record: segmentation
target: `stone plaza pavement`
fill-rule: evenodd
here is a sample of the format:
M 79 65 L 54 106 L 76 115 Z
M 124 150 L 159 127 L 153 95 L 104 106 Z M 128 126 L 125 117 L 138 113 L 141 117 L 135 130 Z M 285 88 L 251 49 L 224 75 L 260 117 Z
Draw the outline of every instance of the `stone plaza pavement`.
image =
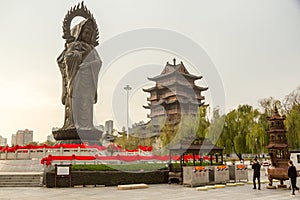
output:
M 0 200 L 46 200 L 50 199 L 63 200 L 79 200 L 83 199 L 86 200 L 90 199 L 113 200 L 189 200 L 275 200 L 300 199 L 300 193 L 296 192 L 295 198 L 290 196 L 292 190 L 284 189 L 266 189 L 267 183 L 261 185 L 261 190 L 253 190 L 253 184 L 245 184 L 244 186 L 228 187 L 215 189 L 211 189 L 207 191 L 197 191 L 195 186 L 192 188 L 187 186 L 183 186 L 178 184 L 157 184 L 149 185 L 149 188 L 144 189 L 126 190 L 118 190 L 117 186 L 111 187 L 85 187 L 63 188 L 30 187 L 0 187 Z M 264 172 L 265 168 L 261 170 L 261 179 L 266 181 L 267 177 Z M 249 170 L 248 176 L 250 181 L 252 178 L 252 170 Z M 297 181 L 297 185 L 300 186 L 300 176 Z M 289 181 L 285 181 L 285 185 L 289 185 Z M 277 185 L 279 183 L 274 181 L 273 185 Z
M 145 189 L 125 190 L 118 190 L 117 187 L 86 187 L 64 188 L 26 187 L 18 187 L 14 188 L 10 187 L 4 187 L 0 188 L 0 200 L 11 200 L 15 199 L 22 200 L 43 200 L 52 199 L 73 200 L 90 199 L 113 200 L 146 200 L 150 199 L 155 200 L 213 200 L 242 200 L 254 199 L 261 200 L 275 200 L 300 199 L 300 193 L 297 192 L 295 197 L 290 197 L 291 191 L 286 189 L 273 189 L 275 190 L 266 189 L 266 184 L 262 184 L 262 190 L 252 190 L 253 185 L 246 184 L 243 186 L 229 187 L 217 189 L 211 189 L 207 191 L 196 191 L 195 186 L 193 188 L 175 184 L 154 184 L 148 186 L 150 187 Z

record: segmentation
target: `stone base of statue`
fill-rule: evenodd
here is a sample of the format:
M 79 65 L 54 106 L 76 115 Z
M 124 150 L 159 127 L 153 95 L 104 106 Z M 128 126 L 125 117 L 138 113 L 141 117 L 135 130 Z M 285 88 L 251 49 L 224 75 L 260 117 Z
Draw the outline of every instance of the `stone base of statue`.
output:
M 102 131 L 95 128 L 90 130 L 85 130 L 73 128 L 71 129 L 63 129 L 53 130 L 52 133 L 54 137 L 54 139 L 64 144 L 79 144 L 83 143 L 94 144 L 98 144 L 101 142 L 99 141 L 102 135 Z

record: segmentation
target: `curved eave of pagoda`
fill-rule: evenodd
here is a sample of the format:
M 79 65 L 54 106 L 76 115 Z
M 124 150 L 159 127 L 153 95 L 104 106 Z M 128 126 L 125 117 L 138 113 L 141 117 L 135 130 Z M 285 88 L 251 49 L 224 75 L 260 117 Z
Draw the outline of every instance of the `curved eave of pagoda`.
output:
M 168 94 L 160 98 L 166 99 L 172 97 L 176 97 L 176 99 L 185 98 L 190 98 L 188 99 L 192 98 L 188 96 L 190 95 L 177 94 L 172 93 Z M 194 99 L 203 100 L 205 99 L 205 97 L 200 95 L 199 97 L 199 94 L 196 98 L 195 96 Z
M 270 144 L 266 147 L 269 149 L 277 149 L 288 148 L 288 145 L 286 144 Z
M 205 97 L 203 96 L 197 96 L 196 99 L 202 101 L 200 100 L 205 100 Z
M 203 78 L 203 76 L 197 76 L 190 74 L 183 73 L 173 70 L 175 71 L 168 72 L 170 73 L 161 74 L 157 76 L 150 78 L 152 77 L 148 77 L 148 80 L 152 81 L 156 81 L 166 77 L 171 76 L 175 74 L 181 75 L 187 77 L 194 79 L 192 80 L 197 80 Z
M 150 109 L 150 106 L 148 105 L 143 105 L 143 108 L 148 109 Z
M 285 119 L 285 117 L 271 117 L 267 119 L 270 121 L 284 121 Z
M 179 102 L 181 104 L 194 104 L 200 106 L 204 105 L 204 102 L 189 100 L 180 100 L 180 101 L 177 99 L 170 101 L 164 100 L 163 102 L 162 100 L 158 102 L 154 103 L 151 103 L 153 104 L 147 106 L 143 106 L 144 108 L 148 108 L 149 106 L 149 108 L 157 106 L 160 106 L 165 104 L 170 105 L 168 104 L 173 104 Z
M 187 81 L 182 81 L 173 79 L 175 80 L 171 81 L 170 81 L 167 83 L 160 85 L 160 88 L 165 88 L 169 89 L 172 86 L 180 85 L 183 86 L 188 87 L 188 89 L 192 89 L 197 90 L 200 92 L 205 91 L 209 88 L 207 87 L 203 87 L 195 85 L 191 85 L 191 83 Z
M 204 91 L 208 90 L 208 87 L 203 87 L 195 85 L 194 88 L 200 90 L 200 91 Z
M 156 90 L 156 86 L 154 86 L 150 88 L 146 88 L 144 89 L 145 88 L 141 89 L 145 92 L 152 92 L 150 91 Z
M 268 130 L 268 133 L 285 133 L 288 131 L 285 129 L 272 129 Z
M 189 104 L 190 103 L 195 104 L 199 104 L 199 102 L 186 99 L 185 100 L 181 100 L 175 99 L 176 100 L 166 101 L 165 102 L 166 104 L 170 104 L 179 102 L 181 104 Z
M 152 104 L 148 106 L 152 107 L 151 106 L 163 105 L 165 102 L 165 100 L 161 99 L 157 102 L 153 103 L 150 103 Z
M 286 119 L 286 116 L 282 115 L 284 116 L 280 116 L 280 115 L 276 113 L 270 117 L 268 117 L 266 118 L 270 121 L 276 121 L 281 120 L 282 121 Z
M 164 117 L 166 114 L 165 113 L 161 114 L 154 114 L 152 113 L 148 115 L 148 118 L 160 117 Z
M 191 88 L 191 84 L 187 81 L 183 81 L 174 79 L 174 80 L 168 82 L 161 85 L 162 89 L 164 87 L 170 88 L 168 87 L 173 86 L 179 85 Z

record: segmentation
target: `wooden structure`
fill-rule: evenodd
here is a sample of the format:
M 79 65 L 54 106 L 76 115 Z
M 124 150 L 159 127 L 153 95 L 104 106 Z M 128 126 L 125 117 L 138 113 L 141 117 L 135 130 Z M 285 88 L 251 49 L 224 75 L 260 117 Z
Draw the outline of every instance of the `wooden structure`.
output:
M 211 143 L 211 141 L 205 138 L 197 138 L 191 143 L 186 142 L 182 141 L 181 143 L 175 145 L 168 148 L 169 150 L 170 157 L 175 154 L 180 155 L 180 164 L 183 165 L 185 164 L 184 160 L 184 156 L 188 154 L 192 154 L 193 156 L 193 162 L 194 166 L 196 165 L 195 160 L 196 162 L 195 155 L 201 155 L 199 156 L 208 155 L 210 156 L 210 164 L 213 165 L 213 156 L 215 156 L 215 159 L 216 163 L 223 164 L 223 148 L 215 145 Z M 219 157 L 220 155 L 220 159 L 219 161 Z M 200 161 L 201 163 L 201 158 Z
M 288 162 L 290 159 L 290 154 L 288 150 L 288 146 L 287 142 L 286 133 L 287 132 L 284 125 L 285 116 L 281 116 L 278 112 L 278 110 L 276 106 L 274 112 L 272 116 L 268 118 L 270 128 L 268 132 L 269 136 L 269 145 L 266 147 L 269 149 L 269 153 L 271 160 L 271 165 L 272 165 L 268 170 L 269 187 L 272 187 L 272 180 L 275 179 L 280 180 L 280 185 L 277 187 L 286 187 L 283 183 L 284 180 L 288 180 L 287 172 L 288 168 Z
M 210 165 L 213 165 L 213 155 L 215 159 L 216 164 L 223 165 L 223 148 L 217 146 L 211 143 L 211 141 L 205 138 L 196 138 L 192 143 L 183 141 L 178 144 L 169 147 L 170 162 L 169 171 L 170 169 L 169 176 L 169 182 L 171 182 L 171 179 L 178 179 L 181 184 L 182 182 L 182 167 L 186 165 L 184 158 L 185 155 L 192 154 L 193 156 L 193 164 L 195 167 L 196 163 L 196 158 L 195 160 L 196 155 L 201 155 L 199 156 L 203 157 L 203 155 L 209 155 L 210 157 Z M 180 168 L 174 168 L 171 162 L 171 158 L 173 155 L 177 155 L 179 154 L 180 156 Z M 203 158 L 202 160 L 200 157 L 200 165 L 202 165 Z M 220 155 L 220 159 L 219 161 L 219 157 Z
M 147 99 L 149 101 L 148 105 L 142 107 L 150 109 L 150 113 L 147 117 L 151 119 L 151 123 L 155 126 L 159 126 L 159 117 L 166 117 L 166 123 L 174 125 L 179 124 L 182 114 L 189 114 L 197 116 L 198 112 L 198 107 L 205 105 L 203 101 L 205 98 L 201 94 L 201 92 L 205 91 L 209 88 L 205 87 L 196 86 L 194 81 L 201 79 L 203 76 L 196 76 L 189 73 L 182 62 L 176 65 L 176 58 L 173 59 L 174 63 L 173 64 L 167 63 L 160 75 L 148 79 L 156 82 L 155 86 L 147 89 L 142 90 L 151 94 Z

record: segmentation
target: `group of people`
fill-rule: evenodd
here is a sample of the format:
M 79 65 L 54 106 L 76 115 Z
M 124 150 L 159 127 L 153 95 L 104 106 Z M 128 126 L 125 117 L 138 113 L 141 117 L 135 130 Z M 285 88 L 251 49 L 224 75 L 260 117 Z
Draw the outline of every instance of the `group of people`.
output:
M 294 162 L 290 160 L 288 163 L 289 166 L 288 171 L 288 178 L 289 176 L 292 192 L 292 196 L 296 195 L 295 194 L 295 190 L 298 190 L 299 193 L 299 187 L 297 187 L 297 170 L 293 163 Z M 258 186 L 258 190 L 262 189 L 261 188 L 260 179 L 260 170 L 261 166 L 257 159 L 256 157 L 252 165 L 253 173 L 253 189 L 256 189 L 256 180 L 257 178 Z

